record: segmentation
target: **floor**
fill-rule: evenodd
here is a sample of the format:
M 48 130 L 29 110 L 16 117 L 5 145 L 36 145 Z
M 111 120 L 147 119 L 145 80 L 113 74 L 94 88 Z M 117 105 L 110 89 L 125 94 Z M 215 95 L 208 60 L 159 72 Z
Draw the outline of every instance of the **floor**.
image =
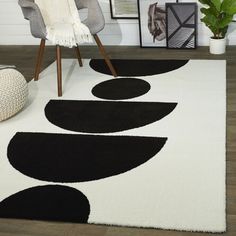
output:
M 208 52 L 208 47 L 200 47 L 195 50 L 178 50 L 159 48 L 146 48 L 122 46 L 110 46 L 106 48 L 108 53 L 111 58 L 115 58 L 158 59 L 226 59 L 227 61 L 227 232 L 219 235 L 226 236 L 236 236 L 236 46 L 229 46 L 225 55 L 210 55 Z M 33 221 L 12 220 L 0 219 L 0 236 L 51 236 L 73 235 L 86 236 L 174 236 L 189 236 L 212 235 L 207 233 L 197 233 L 173 231 L 169 231 L 150 229 L 143 229 L 120 227 L 103 226 L 56 223 L 41 222 Z M 14 64 L 19 71 L 23 73 L 28 81 L 33 77 L 34 71 L 35 60 L 37 53 L 37 46 L 0 46 L 0 64 Z M 100 58 L 100 54 L 95 46 L 83 46 L 81 49 L 82 58 Z M 45 54 L 43 67 L 46 67 L 55 60 L 55 51 L 54 47 L 47 47 Z M 63 49 L 62 54 L 64 58 L 72 58 L 76 55 L 74 50 L 70 49 Z

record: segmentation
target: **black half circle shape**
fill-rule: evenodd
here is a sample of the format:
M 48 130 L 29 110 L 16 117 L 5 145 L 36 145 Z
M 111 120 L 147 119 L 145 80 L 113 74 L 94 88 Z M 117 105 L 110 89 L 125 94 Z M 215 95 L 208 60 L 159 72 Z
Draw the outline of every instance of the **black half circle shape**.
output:
M 92 90 L 92 94 L 97 97 L 99 98 L 113 100 L 118 100 L 134 98 L 145 94 L 149 91 L 151 87 L 149 83 L 143 80 L 135 78 L 115 78 L 117 79 L 113 79 L 102 82 L 96 85 Z
M 73 100 L 52 100 L 45 106 L 45 114 L 48 120 L 55 125 L 64 129 L 78 132 L 95 133 L 108 133 L 122 131 L 145 126 L 161 119 L 166 116 L 174 110 L 177 104 L 177 103 L 148 102 L 132 102 L 110 101 L 101 101 L 81 100 L 77 101 Z
M 10 142 L 8 149 L 8 158 L 12 166 L 23 174 L 44 181 L 61 182 L 79 182 L 96 180 L 120 174 L 128 171 L 146 162 L 157 154 L 166 143 L 167 138 L 145 137 L 121 136 L 76 135 L 72 134 L 57 134 L 35 133 L 17 133 Z
M 89 202 L 85 195 L 79 191 L 73 188 L 64 186 L 56 185 L 48 185 L 44 186 L 39 186 L 27 189 L 14 194 L 0 202 L 0 218 L 25 219 L 33 220 L 54 221 L 68 222 L 79 223 L 87 223 L 90 212 L 90 207 Z
M 119 77 L 120 76 L 147 76 L 169 72 L 177 69 L 183 66 L 188 63 L 189 60 L 128 60 L 116 59 L 112 59 L 111 62 L 116 70 Z M 90 62 L 90 67 L 94 70 L 101 73 L 109 75 L 111 75 L 111 73 L 105 62 L 105 60 L 101 59 L 92 59 Z

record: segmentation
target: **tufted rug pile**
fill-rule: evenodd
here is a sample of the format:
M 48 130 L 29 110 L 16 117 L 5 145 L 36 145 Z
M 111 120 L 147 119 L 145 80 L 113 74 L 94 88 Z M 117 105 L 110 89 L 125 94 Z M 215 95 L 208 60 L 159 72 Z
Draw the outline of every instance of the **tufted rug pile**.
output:
M 29 82 L 30 97 L 27 106 L 16 116 L 0 124 L 0 218 L 12 218 L 126 226 L 207 232 L 224 232 L 226 228 L 225 163 L 226 101 L 226 62 L 219 60 L 164 61 L 152 60 L 112 60 L 119 74 L 118 79 L 113 79 L 102 60 L 84 60 L 84 66 L 80 68 L 75 59 L 63 60 L 63 98 L 57 98 L 56 73 L 56 62 L 41 73 L 39 82 Z

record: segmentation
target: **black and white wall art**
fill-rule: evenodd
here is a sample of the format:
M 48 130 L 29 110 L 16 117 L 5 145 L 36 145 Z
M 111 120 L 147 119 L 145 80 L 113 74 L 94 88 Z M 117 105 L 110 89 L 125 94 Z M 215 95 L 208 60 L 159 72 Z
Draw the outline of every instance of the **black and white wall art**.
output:
M 134 19 L 138 18 L 138 11 L 137 4 L 137 0 L 110 0 L 110 4 L 111 16 L 113 19 Z
M 196 48 L 197 44 L 197 4 L 195 3 L 166 3 L 166 20 L 167 24 L 166 28 L 167 40 L 167 48 L 171 48 L 190 49 Z
M 140 35 L 140 46 L 143 47 L 166 47 L 166 11 L 165 6 L 166 2 L 177 2 L 172 0 L 167 1 L 163 0 L 158 1 L 156 0 L 138 0 L 139 19 Z

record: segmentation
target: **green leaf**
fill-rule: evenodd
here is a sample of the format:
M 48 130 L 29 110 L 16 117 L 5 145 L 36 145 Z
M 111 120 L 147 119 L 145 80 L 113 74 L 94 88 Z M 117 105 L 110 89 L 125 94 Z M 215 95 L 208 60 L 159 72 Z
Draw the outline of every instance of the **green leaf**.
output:
M 233 16 L 231 15 L 227 15 L 223 16 L 223 17 L 219 22 L 219 28 L 224 28 L 230 24 L 233 18 Z
M 200 11 L 205 15 L 214 15 L 215 16 L 217 17 L 218 15 L 216 16 L 215 13 L 212 9 L 213 8 L 201 8 Z
M 224 38 L 227 32 L 228 28 L 228 26 L 224 27 L 226 28 L 221 29 L 221 34 L 223 38 Z
M 211 4 L 211 0 L 199 0 L 200 3 L 210 6 Z
M 203 22 L 208 26 L 212 26 L 216 28 L 218 27 L 218 19 L 213 15 L 207 15 L 200 20 Z
M 232 15 L 236 14 L 236 0 L 223 0 L 221 7 L 221 11 L 222 11 L 230 15 Z
M 209 9 L 212 13 L 213 14 L 216 16 L 218 16 L 220 14 L 221 4 L 220 0 L 200 0 L 198 1 L 205 5 L 209 6 L 209 8 L 205 8 L 205 9 Z M 220 2 L 220 6 L 219 4 Z
M 221 0 L 211 0 L 211 2 L 217 10 L 218 11 L 220 12 L 221 10 Z
M 210 7 L 214 8 L 218 11 L 220 11 L 221 7 L 221 0 L 200 0 L 198 1 L 204 5 L 208 5 Z

